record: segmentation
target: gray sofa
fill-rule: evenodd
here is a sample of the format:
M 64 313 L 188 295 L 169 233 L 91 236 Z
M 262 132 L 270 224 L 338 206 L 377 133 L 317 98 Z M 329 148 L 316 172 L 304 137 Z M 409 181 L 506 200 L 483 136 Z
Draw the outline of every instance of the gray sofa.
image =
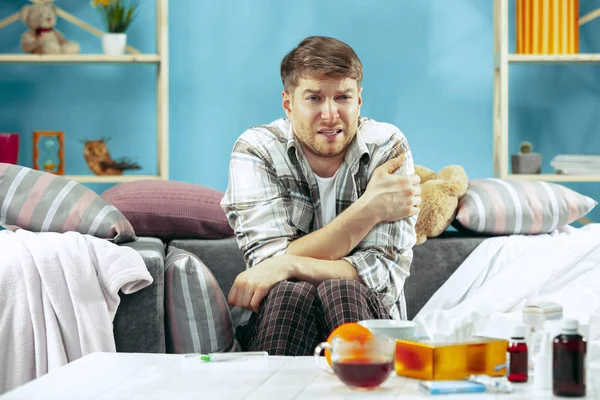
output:
M 113 322 L 113 328 L 117 352 L 146 353 L 165 353 L 164 284 L 165 260 L 165 245 L 160 239 L 148 237 L 140 237 L 137 241 L 123 244 L 133 248 L 140 253 L 153 279 L 153 283 L 147 287 L 135 293 L 127 295 L 120 293 L 121 301 Z
M 210 268 L 226 297 L 236 277 L 244 268 L 244 262 L 240 251 L 234 238 L 213 240 L 205 239 L 176 239 L 163 243 L 159 238 L 142 237 L 136 242 L 124 244 L 137 250 L 142 256 L 154 280 L 153 284 L 131 295 L 121 295 L 121 302 L 114 321 L 114 334 L 118 352 L 165 353 L 164 284 L 164 257 L 170 246 L 189 251 L 197 256 Z M 485 238 L 449 231 L 437 238 L 433 238 L 414 248 L 414 257 L 410 276 L 404 285 L 409 316 L 411 320 L 428 300 L 468 256 Z

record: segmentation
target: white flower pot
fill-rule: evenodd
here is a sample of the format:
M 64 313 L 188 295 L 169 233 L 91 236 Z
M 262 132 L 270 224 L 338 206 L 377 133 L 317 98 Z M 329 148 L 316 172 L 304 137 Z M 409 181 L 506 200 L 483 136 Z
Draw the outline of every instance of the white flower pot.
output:
M 127 40 L 126 39 L 126 33 L 105 33 L 102 38 L 102 48 L 105 54 L 110 55 L 120 55 L 124 54 Z

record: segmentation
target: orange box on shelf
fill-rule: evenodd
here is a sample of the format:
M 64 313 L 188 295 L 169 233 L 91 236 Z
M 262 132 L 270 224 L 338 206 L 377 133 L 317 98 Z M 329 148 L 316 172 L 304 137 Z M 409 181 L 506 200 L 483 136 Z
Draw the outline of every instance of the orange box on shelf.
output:
M 516 32 L 516 54 L 577 54 L 579 50 L 579 0 L 516 0 L 515 18 Z
M 484 338 L 475 338 L 469 341 L 457 342 L 436 342 L 425 340 L 396 340 L 396 347 L 395 371 L 397 375 L 424 380 L 448 380 L 463 379 L 475 374 L 483 374 L 491 376 L 506 376 L 506 357 L 508 341 L 500 339 Z

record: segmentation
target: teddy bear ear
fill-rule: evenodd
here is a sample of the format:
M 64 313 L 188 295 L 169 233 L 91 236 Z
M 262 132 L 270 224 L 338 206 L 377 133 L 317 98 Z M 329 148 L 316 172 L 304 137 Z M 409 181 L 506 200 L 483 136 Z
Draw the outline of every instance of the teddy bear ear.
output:
M 33 7 L 32 5 L 26 5 L 21 8 L 19 16 L 21 20 L 21 21 L 26 22 L 28 18 L 30 12 Z
M 449 194 L 453 196 L 461 196 L 465 193 L 468 188 L 468 177 L 463 167 L 459 165 L 451 165 L 443 168 L 439 175 L 446 181 L 445 184 L 447 187 L 451 188 Z

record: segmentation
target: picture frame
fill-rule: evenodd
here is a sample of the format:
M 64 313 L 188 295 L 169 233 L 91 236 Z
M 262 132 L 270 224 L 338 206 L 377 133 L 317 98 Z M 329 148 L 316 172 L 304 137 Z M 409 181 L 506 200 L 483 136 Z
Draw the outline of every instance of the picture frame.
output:
M 64 175 L 64 169 L 65 165 L 64 158 L 64 132 L 60 131 L 34 131 L 33 146 L 33 169 L 39 170 L 57 175 Z

